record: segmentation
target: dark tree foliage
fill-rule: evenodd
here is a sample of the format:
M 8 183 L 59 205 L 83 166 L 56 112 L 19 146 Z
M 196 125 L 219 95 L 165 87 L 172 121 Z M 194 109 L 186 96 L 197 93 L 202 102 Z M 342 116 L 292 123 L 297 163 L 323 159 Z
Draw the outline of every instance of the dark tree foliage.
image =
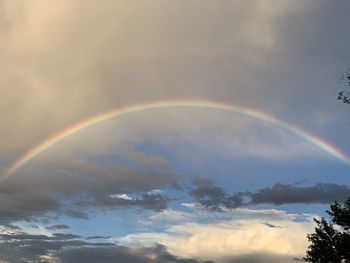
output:
M 304 260 L 308 262 L 321 263 L 350 263 L 350 197 L 342 204 L 334 201 L 330 206 L 330 211 L 327 211 L 331 218 L 328 223 L 324 217 L 320 220 L 314 219 L 318 226 L 315 229 L 315 233 L 309 234 L 307 237 L 311 243 L 306 252 L 307 254 Z

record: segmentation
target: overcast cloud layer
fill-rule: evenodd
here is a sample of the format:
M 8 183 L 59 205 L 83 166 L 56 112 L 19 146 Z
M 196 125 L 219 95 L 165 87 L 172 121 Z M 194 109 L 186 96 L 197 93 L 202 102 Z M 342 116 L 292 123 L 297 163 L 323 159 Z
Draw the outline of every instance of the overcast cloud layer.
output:
M 347 166 L 301 136 L 262 120 L 223 111 L 173 108 L 132 114 L 101 123 L 66 138 L 31 160 L 5 181 L 0 181 L 0 262 L 34 262 L 68 263 L 73 262 L 180 263 L 258 263 L 297 262 L 304 255 L 307 244 L 306 234 L 314 230 L 313 214 L 304 212 L 306 206 L 315 207 L 350 196 L 348 181 L 340 176 L 348 173 Z M 350 47 L 348 1 L 286 0 L 193 0 L 183 1 L 161 0 L 76 0 L 46 1 L 0 0 L 0 176 L 18 157 L 53 134 L 84 119 L 100 113 L 126 106 L 165 100 L 193 99 L 235 104 L 265 112 L 317 135 L 339 148 L 350 149 L 348 117 L 350 109 L 336 100 L 337 91 L 345 86 L 341 74 L 349 67 Z M 291 183 L 304 178 L 312 178 L 308 184 L 300 185 Z M 84 226 L 89 225 L 102 226 L 95 232 Z M 298 212 L 287 211 L 292 206 L 297 207 Z M 274 209 L 261 209 L 264 205 Z M 332 171 L 341 171 L 339 176 Z
M 346 65 L 338 61 L 338 68 L 330 67 L 333 60 L 345 61 L 348 53 L 348 41 L 337 41 L 337 48 L 330 50 L 325 48 L 333 39 L 327 33 L 335 32 L 345 38 L 347 22 L 341 10 L 345 10 L 346 1 L 338 1 L 336 5 L 320 1 L 250 1 L 200 1 L 175 2 L 171 1 L 133 1 L 126 3 L 119 1 L 105 1 L 97 5 L 92 1 L 61 1 L 53 5 L 45 1 L 35 1 L 27 4 L 22 1 L 1 1 L 1 79 L 1 151 L 18 154 L 54 132 L 85 117 L 120 106 L 165 99 L 188 98 L 216 100 L 241 104 L 258 108 L 281 115 L 310 128 L 326 125 L 343 114 L 338 110 L 337 116 L 329 116 L 329 111 L 337 103 L 318 104 L 328 100 L 335 92 L 326 83 L 321 85 L 314 74 L 321 71 L 327 74 L 327 81 L 336 81 Z M 331 12 L 324 13 L 330 8 L 337 9 L 339 15 L 334 19 L 330 19 Z M 290 115 L 291 108 L 296 109 L 295 104 L 299 109 L 292 114 L 303 112 L 303 116 Z M 305 75 L 302 71 L 309 67 L 314 68 Z M 299 53 L 306 47 L 311 53 Z M 317 96 L 319 88 L 326 96 Z M 303 97 L 290 95 L 304 93 Z M 309 98 L 308 105 L 300 107 Z M 299 68 L 291 68 L 291 63 Z

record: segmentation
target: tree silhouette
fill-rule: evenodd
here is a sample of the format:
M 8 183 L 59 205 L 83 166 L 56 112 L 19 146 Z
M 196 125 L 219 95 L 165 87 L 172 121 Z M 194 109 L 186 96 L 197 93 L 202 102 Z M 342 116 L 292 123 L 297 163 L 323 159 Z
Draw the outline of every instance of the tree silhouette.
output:
M 314 219 L 318 226 L 315 229 L 315 233 L 308 234 L 307 238 L 311 243 L 308 248 L 306 257 L 303 259 L 308 262 L 321 263 L 350 263 L 350 198 L 349 198 L 342 204 L 335 201 L 330 206 L 330 211 L 327 211 L 331 218 L 329 222 L 324 218 L 322 216 L 321 220 Z

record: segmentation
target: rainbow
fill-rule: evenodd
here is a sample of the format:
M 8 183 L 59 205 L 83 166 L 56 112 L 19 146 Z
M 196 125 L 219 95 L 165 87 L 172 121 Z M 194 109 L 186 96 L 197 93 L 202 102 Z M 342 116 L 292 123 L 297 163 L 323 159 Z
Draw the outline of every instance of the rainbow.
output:
M 112 118 L 128 114 L 154 109 L 172 108 L 176 107 L 197 108 L 221 110 L 237 113 L 258 119 L 281 127 L 289 131 L 311 143 L 338 159 L 349 165 L 350 165 L 350 159 L 343 152 L 324 140 L 290 123 L 278 119 L 268 114 L 258 110 L 237 105 L 207 101 L 193 100 L 172 100 L 170 101 L 165 101 L 148 103 L 120 108 L 116 109 L 93 116 L 68 127 L 57 133 L 51 136 L 25 153 L 25 154 L 15 161 L 13 165 L 7 169 L 0 179 L 2 181 L 9 177 L 25 164 L 52 146 L 63 140 L 72 134 L 96 124 Z

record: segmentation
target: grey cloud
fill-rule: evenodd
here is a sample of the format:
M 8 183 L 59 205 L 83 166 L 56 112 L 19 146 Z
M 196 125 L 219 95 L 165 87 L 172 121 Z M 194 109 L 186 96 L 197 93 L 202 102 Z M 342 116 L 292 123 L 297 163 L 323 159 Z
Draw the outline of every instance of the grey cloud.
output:
M 73 234 L 48 236 L 42 235 L 31 235 L 24 233 L 19 234 L 5 235 L 0 235 L 1 242 L 0 245 L 0 260 L 15 262 L 57 262 L 61 263 L 80 262 L 97 262 L 106 263 L 110 262 L 133 263 L 212 263 L 216 262 L 225 263 L 281 263 L 291 263 L 300 259 L 290 256 L 262 253 L 248 254 L 238 255 L 218 260 L 207 260 L 203 261 L 196 259 L 182 258 L 168 252 L 166 247 L 159 244 L 152 247 L 135 248 L 131 248 L 110 243 L 93 243 L 80 240 L 79 236 Z
M 317 204 L 315 203 L 325 204 L 329 203 L 335 200 L 341 201 L 350 196 L 350 188 L 344 185 L 330 184 L 316 184 L 315 186 L 305 187 L 300 187 L 278 183 L 270 188 L 264 188 L 254 193 L 250 193 L 246 194 L 251 198 L 251 204 L 255 204 L 268 203 L 276 205 L 301 203 L 308 204 Z
M 177 176 L 167 173 L 162 173 L 145 170 L 139 170 L 112 162 L 108 165 L 100 165 L 96 164 L 92 161 L 82 164 L 77 164 L 68 160 L 63 162 L 58 159 L 56 162 L 47 164 L 34 172 L 20 171 L 14 176 L 0 184 L 0 210 L 1 222 L 4 224 L 14 221 L 21 220 L 37 220 L 45 215 L 49 212 L 59 215 L 67 215 L 71 217 L 83 219 L 88 219 L 91 212 L 101 209 L 126 209 L 131 207 L 160 211 L 166 208 L 171 198 L 150 191 L 169 186 L 177 189 Z M 126 200 L 110 197 L 114 195 L 124 193 L 132 194 L 136 196 L 133 200 Z M 67 173 L 56 172 L 56 167 L 62 166 Z
M 77 209 L 65 209 L 56 211 L 53 209 L 56 213 L 66 215 L 73 218 L 80 219 L 85 219 L 85 220 L 89 219 L 89 217 L 88 213 Z M 44 214 L 47 211 L 43 211 Z
M 58 225 L 54 225 L 47 227 L 46 228 L 46 229 L 51 230 L 65 230 L 70 228 L 70 227 L 69 225 L 61 224 L 56 224 Z
M 148 156 L 145 154 L 140 152 L 134 151 L 129 150 L 124 153 L 125 157 L 136 163 L 143 165 L 146 168 L 169 168 L 171 165 L 169 161 L 162 156 Z
M 44 212 L 49 211 L 57 211 L 62 208 L 62 204 L 52 195 L 45 191 L 34 189 L 31 190 L 24 188 L 21 192 L 14 191 L 10 193 L 8 191 L 7 193 L 0 190 L 1 199 L 0 202 L 0 221 L 3 223 L 19 220 L 28 220 L 32 219 L 36 217 L 40 217 Z
M 0 238 L 3 240 L 19 240 L 23 241 L 28 240 L 46 240 L 50 241 L 51 240 L 55 241 L 60 240 L 71 240 L 80 238 L 80 236 L 78 235 L 70 234 L 54 233 L 53 236 L 39 235 L 32 234 L 28 234 L 24 232 L 23 233 L 19 232 L 20 233 L 12 234 L 0 234 Z
M 238 207 L 242 205 L 242 199 L 238 196 L 229 196 L 223 188 L 216 186 L 210 181 L 201 180 L 197 180 L 196 184 L 198 185 L 190 193 L 190 194 L 198 204 L 210 210 L 216 211 L 220 211 L 224 208 L 234 208 Z
M 110 236 L 90 236 L 86 237 L 86 240 L 90 240 L 101 239 L 108 239 L 112 237 Z
M 203 98 L 250 104 L 253 98 L 259 100 L 259 96 L 251 96 L 258 92 L 273 94 L 280 90 L 280 86 L 266 84 L 262 90 L 258 85 L 262 78 L 251 78 L 269 65 L 267 58 L 282 43 L 278 42 L 280 33 L 279 27 L 291 16 L 295 18 L 295 10 L 304 13 L 305 1 L 269 1 L 262 3 L 258 0 L 240 1 L 191 1 L 181 2 L 147 1 L 140 3 L 117 1 L 105 1 L 101 6 L 91 1 L 59 1 L 54 8 L 45 1 L 37 1 L 31 4 L 15 1 L 2 1 L 0 28 L 1 39 L 0 118 L 3 126 L 0 131 L 1 151 L 11 154 L 18 154 L 40 140 L 72 123 L 91 115 L 118 107 L 153 100 L 160 100 L 172 98 Z M 269 101 L 276 104 L 276 98 Z
M 172 200 L 168 198 L 163 196 L 164 195 L 149 193 L 145 193 L 147 194 L 143 194 L 139 197 L 133 199 L 129 199 L 117 198 L 109 196 L 105 196 L 105 195 L 95 201 L 97 206 L 109 207 L 113 208 L 114 207 L 122 207 L 126 208 L 131 207 L 139 207 L 143 209 L 148 209 L 157 211 L 161 211 L 167 208 L 168 201 Z
M 98 247 L 96 248 L 92 247 L 78 248 L 66 249 L 61 251 L 57 254 L 60 263 L 81 262 L 104 262 L 102 263 L 113 262 L 138 263 L 199 263 L 199 261 L 192 259 L 182 259 L 173 255 L 168 252 L 164 246 L 159 245 L 152 248 L 135 249 L 133 250 L 126 247 L 117 246 L 109 247 Z
M 44 236 L 46 235 L 31 235 L 24 233 L 15 234 L 9 235 L 0 234 L 0 240 L 2 241 L 0 245 L 0 260 L 3 260 L 11 262 L 28 262 L 32 261 L 39 262 L 49 262 L 45 260 L 44 261 L 43 256 L 48 256 L 52 253 L 60 250 L 66 247 L 79 247 L 89 245 L 89 243 L 79 240 L 79 236 L 70 234 L 64 235 Z M 101 244 L 94 244 L 94 246 L 108 246 L 114 244 L 99 243 Z
M 169 253 L 165 247 L 161 245 L 157 245 L 152 247 L 133 249 L 111 243 L 93 243 L 81 241 L 79 236 L 71 234 L 56 234 L 50 237 L 43 235 L 31 235 L 24 233 L 8 235 L 0 234 L 0 260 L 15 262 L 58 262 L 62 263 L 79 262 L 99 262 L 104 263 L 113 262 L 136 263 L 197 263 L 201 262 L 193 259 L 183 259 Z
M 57 262 L 61 263 L 80 262 L 99 262 L 103 263 L 107 262 L 144 263 L 212 263 L 216 262 L 225 263 L 234 263 L 255 262 L 259 263 L 270 262 L 283 262 L 288 263 L 295 259 L 291 257 L 271 254 L 250 254 L 242 255 L 216 260 L 217 259 L 203 261 L 198 259 L 182 258 L 170 253 L 165 246 L 158 244 L 153 246 L 133 248 L 118 245 L 114 243 L 106 242 L 93 242 L 84 241 L 84 238 L 78 235 L 67 233 L 69 234 L 56 233 L 51 236 L 36 234 L 30 234 L 23 232 L 9 234 L 0 234 L 0 260 L 5 260 L 11 262 Z M 110 237 L 100 236 L 93 236 L 87 239 L 107 239 Z
M 320 74 L 310 76 L 303 68 L 299 71 L 294 69 L 305 64 L 304 55 L 298 52 L 306 46 L 311 48 L 324 62 L 328 61 L 330 52 L 325 56 L 316 50 L 320 43 L 327 46 L 332 39 L 325 37 L 329 33 L 335 33 L 333 29 L 337 22 L 330 18 L 341 11 L 343 39 L 340 43 L 348 43 L 347 26 L 349 17 L 344 11 L 348 4 L 343 1 L 341 5 L 323 4 L 319 9 L 304 1 L 221 1 L 217 2 L 207 1 L 147 1 L 140 3 L 107 0 L 100 6 L 91 1 L 79 0 L 73 2 L 68 0 L 56 2 L 54 8 L 45 1 L 25 2 L 12 0 L 1 1 L 0 30 L 1 37 L 0 58 L 0 119 L 1 169 L 5 168 L 22 153 L 51 134 L 88 116 L 125 105 L 172 98 L 202 98 L 250 105 L 270 111 L 288 112 L 288 117 L 292 115 L 288 106 L 302 110 L 303 114 L 295 114 L 300 118 L 307 111 L 302 107 L 296 107 L 294 101 L 300 102 L 300 98 L 309 98 L 330 89 L 326 86 L 314 85 L 314 80 L 319 78 Z M 96 200 L 108 200 L 103 194 L 123 193 L 127 187 L 129 192 L 145 192 L 174 182 L 174 176 L 167 174 L 146 174 L 134 173 L 116 168 L 117 179 L 94 167 L 84 168 L 65 160 L 61 168 L 68 172 L 67 176 L 19 176 L 19 181 L 0 184 L 0 216 L 5 221 L 37 217 L 48 211 L 62 211 L 62 199 L 76 197 L 81 193 L 97 204 Z M 210 200 L 228 207 L 236 207 L 241 201 L 239 196 L 225 196 L 217 189 L 209 197 L 200 197 L 200 202 L 215 209 Z M 166 165 L 164 159 L 150 160 L 139 155 L 131 158 L 147 166 Z M 312 112 L 332 112 L 332 118 L 338 115 L 321 103 L 317 103 Z M 79 218 L 87 218 L 88 214 L 72 208 L 65 209 L 70 215 Z M 344 57 L 349 45 L 341 44 L 336 51 Z M 170 124 L 160 119 L 153 125 L 158 129 Z M 297 44 L 291 55 L 288 51 L 289 43 Z M 289 60 L 299 53 L 298 60 L 291 64 Z M 311 92 L 304 86 L 317 87 L 316 92 Z M 306 96 L 292 96 L 297 91 Z M 315 30 L 305 31 L 305 25 L 309 27 Z M 325 67 L 337 63 L 324 63 Z M 331 6 L 335 12 L 327 11 Z M 314 68 L 312 62 L 308 68 Z M 291 89 L 290 83 L 296 83 Z M 39 190 L 35 193 L 30 188 Z M 323 20 L 325 14 L 329 19 Z M 306 78 L 311 80 L 303 83 Z M 297 81 L 301 75 L 302 81 Z
M 21 230 L 21 227 L 10 224 L 2 224 L 2 226 L 6 228 L 8 230 L 12 231 L 16 230 L 17 231 Z
M 227 263 L 292 263 L 300 260 L 299 258 L 275 254 L 261 253 L 255 253 L 236 256 L 222 259 L 219 261 L 208 260 L 204 261 L 200 261 L 193 259 L 182 259 L 169 253 L 164 246 L 159 245 L 152 248 L 146 248 L 135 250 L 131 250 L 125 247 L 99 247 L 95 248 L 93 247 L 75 248 L 63 250 L 58 253 L 59 262 L 66 263 L 83 261 L 86 262 L 96 262 L 97 259 L 100 262 L 114 262 L 117 260 L 128 263 L 150 262 L 157 263 L 200 263 L 198 262 L 207 263 L 212 263 L 216 262 Z
M 268 227 L 273 228 L 282 228 L 280 226 L 276 225 L 266 222 L 262 223 Z
M 81 238 L 79 237 L 81 236 L 67 233 L 54 233 L 53 235 L 53 239 L 56 240 L 67 240 Z
M 230 209 L 244 206 L 248 206 L 266 203 L 275 205 L 294 204 L 327 204 L 336 200 L 341 201 L 350 196 L 350 189 L 347 185 L 327 184 L 321 184 L 321 183 L 308 187 L 300 187 L 293 185 L 289 185 L 278 183 L 270 187 L 264 188 L 254 192 L 243 192 L 232 195 L 227 194 L 223 188 L 216 186 L 211 182 L 202 182 L 190 192 L 197 204 L 210 210 L 217 211 L 222 211 L 223 208 Z M 245 197 L 249 201 L 244 201 Z
M 300 261 L 299 259 L 291 256 L 287 256 L 275 254 L 263 253 L 254 253 L 250 254 L 247 254 L 225 259 L 223 263 L 295 263 L 296 261 Z

